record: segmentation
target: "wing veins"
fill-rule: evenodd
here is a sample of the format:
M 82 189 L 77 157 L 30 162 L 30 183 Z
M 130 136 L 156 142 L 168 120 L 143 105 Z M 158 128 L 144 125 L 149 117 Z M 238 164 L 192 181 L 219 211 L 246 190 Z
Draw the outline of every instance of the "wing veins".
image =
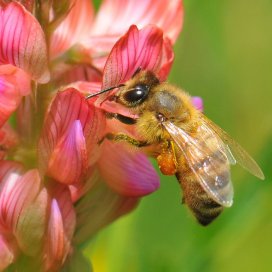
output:
M 218 160 L 224 160 L 225 164 L 229 162 L 225 153 L 221 147 L 220 142 L 217 143 L 219 148 L 220 156 L 216 162 L 213 157 L 209 157 L 209 153 L 213 150 L 207 145 L 203 146 L 194 138 L 181 129 L 170 122 L 166 122 L 164 126 L 173 139 L 175 143 L 181 151 L 194 175 L 200 183 L 205 191 L 217 202 L 222 205 L 228 207 L 232 205 L 232 199 L 233 193 L 232 184 L 229 177 L 227 177 L 227 180 L 223 180 L 223 185 L 227 186 L 227 195 L 223 195 L 220 189 L 220 183 L 218 186 L 219 177 L 217 174 L 217 169 L 216 164 Z M 202 169 L 202 173 L 201 175 L 194 166 L 204 158 L 208 158 L 209 168 L 205 170 L 205 162 L 201 165 Z M 221 139 L 217 139 L 218 141 Z
M 262 171 L 258 165 L 255 161 L 238 143 L 233 139 L 222 129 L 206 117 L 206 116 L 203 115 L 200 117 L 205 124 L 216 134 L 220 137 L 226 146 L 226 149 L 230 151 L 229 152 L 228 158 L 230 156 L 239 164 L 246 170 L 255 176 L 263 180 L 264 179 L 264 175 Z

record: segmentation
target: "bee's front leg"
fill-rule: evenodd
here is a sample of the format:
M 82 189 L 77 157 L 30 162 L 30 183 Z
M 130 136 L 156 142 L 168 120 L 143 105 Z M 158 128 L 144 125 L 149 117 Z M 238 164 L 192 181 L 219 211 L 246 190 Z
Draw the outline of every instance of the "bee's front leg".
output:
M 106 118 L 110 119 L 114 119 L 113 118 L 121 122 L 122 123 L 129 125 L 131 125 L 136 124 L 137 120 L 138 119 L 134 119 L 130 117 L 129 117 L 116 113 L 106 112 Z
M 144 147 L 149 145 L 150 144 L 145 141 L 140 141 L 133 138 L 128 135 L 120 133 L 116 134 L 110 133 L 108 133 L 97 143 L 100 144 L 106 139 L 116 142 L 121 142 L 123 141 L 128 143 L 136 147 L 141 148 L 139 147 Z

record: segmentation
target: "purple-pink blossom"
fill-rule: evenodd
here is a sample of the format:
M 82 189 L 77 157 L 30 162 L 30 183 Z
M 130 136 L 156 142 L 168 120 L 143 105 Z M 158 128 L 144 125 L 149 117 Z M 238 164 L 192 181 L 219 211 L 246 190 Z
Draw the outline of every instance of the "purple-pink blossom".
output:
M 92 2 L 88 0 L 52 1 L 33 1 L 0 1 L 0 261 L 0 272 L 10 266 L 19 267 L 23 262 L 26 267 L 35 271 L 57 271 L 78 255 L 79 245 L 89 239 L 101 228 L 135 208 L 141 197 L 157 190 L 159 186 L 158 175 L 153 168 L 146 155 L 138 150 L 131 149 L 120 143 L 116 144 L 108 141 L 102 144 L 97 144 L 107 131 L 124 131 L 134 133 L 132 129 L 105 118 L 105 110 L 113 105 L 98 102 L 102 99 L 99 96 L 86 101 L 86 95 L 127 81 L 138 67 L 154 71 L 162 81 L 167 79 L 174 57 L 172 47 L 182 29 L 183 15 L 182 0 L 158 0 L 155 6 L 152 0 L 128 1 L 120 0 L 116 1 L 104 0 L 96 15 Z M 121 107 L 114 110 L 124 113 L 126 109 Z M 201 100 L 196 103 L 201 108 Z

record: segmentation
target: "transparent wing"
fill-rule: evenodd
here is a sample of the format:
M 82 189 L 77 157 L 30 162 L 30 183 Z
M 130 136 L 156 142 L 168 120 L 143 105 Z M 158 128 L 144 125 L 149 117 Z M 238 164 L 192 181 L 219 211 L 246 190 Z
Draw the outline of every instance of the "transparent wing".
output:
M 183 130 L 170 122 L 165 122 L 163 125 L 171 136 L 173 140 L 184 156 L 189 167 L 197 180 L 202 186 L 204 190 L 208 193 L 210 197 L 223 206 L 228 207 L 232 205 L 233 193 L 233 189 L 231 181 L 229 161 L 224 143 L 216 135 L 214 135 L 207 125 L 199 126 L 196 135 L 192 136 L 188 134 Z
M 226 150 L 228 150 L 228 157 L 233 157 L 234 161 L 238 163 L 245 169 L 255 176 L 261 179 L 264 179 L 264 175 L 262 171 L 258 165 L 255 161 L 242 147 L 223 130 L 205 116 L 203 114 L 201 117 L 203 123 L 208 127 L 216 134 L 219 136 L 226 146 Z

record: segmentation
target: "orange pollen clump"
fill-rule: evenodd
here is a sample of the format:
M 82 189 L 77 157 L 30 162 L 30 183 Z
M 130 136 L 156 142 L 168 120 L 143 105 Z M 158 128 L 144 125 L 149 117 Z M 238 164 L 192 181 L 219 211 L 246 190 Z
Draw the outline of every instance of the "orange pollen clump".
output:
M 175 156 L 171 150 L 165 150 L 167 151 L 163 151 L 157 158 L 157 161 L 160 169 L 162 173 L 162 174 L 167 175 L 174 175 L 176 172 L 177 171 L 176 162 Z

